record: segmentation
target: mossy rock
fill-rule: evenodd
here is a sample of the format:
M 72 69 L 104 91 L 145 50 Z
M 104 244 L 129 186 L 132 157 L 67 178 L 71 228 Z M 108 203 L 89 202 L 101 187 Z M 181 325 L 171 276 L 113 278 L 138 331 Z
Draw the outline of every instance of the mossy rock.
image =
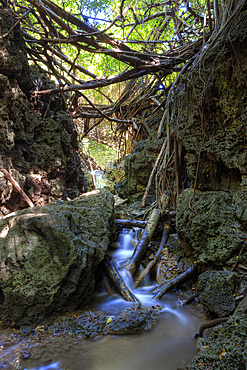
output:
M 203 304 L 205 309 L 212 314 L 216 315 L 219 317 L 225 317 L 230 315 L 234 311 L 235 307 L 235 299 L 233 294 L 234 290 L 234 285 L 237 279 L 237 274 L 229 271 L 215 271 L 211 270 L 203 273 L 199 276 L 198 282 L 196 286 L 196 289 L 199 294 L 199 299 L 201 304 Z
M 246 213 L 244 207 L 247 197 L 247 190 L 244 189 L 237 192 L 232 195 L 228 192 L 219 191 L 205 192 L 196 191 L 194 196 L 194 189 L 185 189 L 179 196 L 177 200 L 177 209 L 176 224 L 177 230 L 181 244 L 186 256 L 192 256 L 198 263 L 212 263 L 218 266 L 223 266 L 227 263 L 234 264 L 233 260 L 238 254 L 246 240 L 247 236 L 246 221 Z
M 229 369 L 230 370 L 245 370 L 247 367 L 247 319 L 246 314 L 240 317 L 232 316 L 226 323 L 214 328 L 208 339 L 202 338 L 198 340 L 197 347 L 198 354 L 195 356 L 190 365 L 186 366 L 186 370 L 196 370 L 200 369 L 219 370 Z
M 66 202 L 57 201 L 45 207 L 36 207 L 17 212 L 0 220 L 0 259 L 2 267 L 0 273 L 0 286 L 4 294 L 3 315 L 2 319 L 4 323 L 13 323 L 17 325 L 28 325 L 42 322 L 55 311 L 59 312 L 66 309 L 73 309 L 88 302 L 94 290 L 95 282 L 95 270 L 104 257 L 114 229 L 114 197 L 105 190 L 97 190 L 70 201 Z

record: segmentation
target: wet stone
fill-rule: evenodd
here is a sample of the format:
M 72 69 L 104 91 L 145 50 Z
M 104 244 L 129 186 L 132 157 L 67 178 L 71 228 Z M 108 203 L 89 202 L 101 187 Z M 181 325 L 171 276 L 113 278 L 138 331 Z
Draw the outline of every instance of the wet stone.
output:
M 120 317 L 112 319 L 107 326 L 107 331 L 111 334 L 127 334 L 140 333 L 151 329 L 154 324 L 156 323 L 157 319 L 155 314 L 159 311 L 159 307 L 155 306 L 146 308 L 144 307 L 139 307 L 138 305 L 134 305 L 129 309 L 124 310 Z

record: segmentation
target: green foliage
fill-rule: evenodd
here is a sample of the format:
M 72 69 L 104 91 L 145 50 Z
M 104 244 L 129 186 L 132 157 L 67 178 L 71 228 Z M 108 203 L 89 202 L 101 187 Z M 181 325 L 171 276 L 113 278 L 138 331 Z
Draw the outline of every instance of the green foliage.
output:
M 108 161 L 116 161 L 118 158 L 118 151 L 104 144 L 99 143 L 96 141 L 86 138 L 85 137 L 82 141 L 82 151 L 85 155 L 89 155 L 94 158 L 94 159 L 98 164 L 101 167 L 105 167 Z

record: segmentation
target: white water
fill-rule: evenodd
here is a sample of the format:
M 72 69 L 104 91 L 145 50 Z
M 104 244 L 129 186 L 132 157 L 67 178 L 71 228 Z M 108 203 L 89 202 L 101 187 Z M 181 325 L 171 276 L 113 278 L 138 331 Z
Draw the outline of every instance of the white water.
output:
M 153 294 L 149 294 L 152 286 L 143 286 L 133 291 L 136 296 L 141 300 L 144 305 L 159 305 L 163 308 L 158 316 L 158 321 L 150 331 L 140 334 L 118 335 L 108 335 L 97 341 L 85 340 L 79 340 L 67 350 L 62 351 L 52 347 L 46 347 L 44 353 L 37 361 L 33 360 L 29 363 L 25 361 L 21 363 L 26 369 L 39 370 L 48 370 L 52 369 L 61 370 L 67 369 L 72 370 L 165 370 L 175 370 L 179 367 L 185 367 L 196 354 L 196 341 L 193 337 L 198 330 L 201 323 L 205 321 L 204 316 L 198 312 L 194 313 L 189 309 L 178 304 L 177 296 L 173 293 L 166 294 L 161 300 L 151 301 Z M 100 312 L 110 316 L 117 316 L 124 309 L 132 306 L 132 303 L 122 300 L 117 293 L 111 296 L 106 293 L 94 295 L 91 305 L 96 312 Z M 131 234 L 123 232 L 124 236 L 122 238 L 123 248 L 115 252 L 112 257 L 116 265 L 121 266 L 125 259 L 130 257 L 133 252 L 133 241 L 136 237 L 136 229 Z M 130 289 L 133 289 L 133 282 L 131 277 L 127 275 L 125 270 L 120 271 L 123 278 Z M 47 364 L 47 359 L 49 359 L 50 364 Z
M 100 170 L 93 170 L 95 171 L 90 171 L 90 173 L 94 176 L 95 180 L 96 189 L 102 188 L 107 185 L 108 185 L 108 180 L 103 178 L 104 172 Z

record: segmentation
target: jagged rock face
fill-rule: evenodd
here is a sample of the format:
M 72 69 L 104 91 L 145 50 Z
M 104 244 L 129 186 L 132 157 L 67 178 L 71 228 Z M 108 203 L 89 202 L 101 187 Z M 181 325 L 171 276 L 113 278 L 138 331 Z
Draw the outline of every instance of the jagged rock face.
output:
M 86 191 L 86 183 L 84 179 L 80 158 L 78 153 L 77 130 L 69 115 L 62 111 L 53 112 L 53 118 L 49 112 L 44 119 L 44 112 L 46 108 L 41 113 L 39 98 L 32 98 L 30 103 L 30 90 L 35 87 L 36 79 L 32 80 L 26 57 L 23 41 L 19 27 L 15 27 L 13 31 L 6 37 L 0 39 L 0 168 L 6 168 L 31 199 L 35 205 L 44 205 L 66 193 L 69 198 L 74 198 Z M 6 180 L 0 172 L 0 217 L 12 211 L 24 208 L 27 206 L 20 196 L 10 183 Z M 4 35 L 16 21 L 1 12 L 0 21 L 0 34 Z M 54 102 L 52 97 L 51 106 Z
M 0 286 L 4 295 L 3 313 L 2 320 L 6 323 L 13 323 L 17 325 L 27 325 L 40 323 L 52 313 L 67 309 L 74 309 L 81 305 L 87 304 L 94 290 L 95 282 L 95 270 L 104 257 L 114 228 L 114 196 L 105 190 L 97 190 L 67 202 L 56 201 L 44 207 L 37 207 L 20 211 L 4 217 L 0 222 Z
M 247 105 L 247 59 L 245 50 L 247 46 L 247 20 L 245 15 L 227 35 L 218 43 L 218 47 L 210 49 L 201 63 L 185 75 L 176 89 L 174 107 L 174 118 L 169 122 L 172 132 L 184 146 L 186 150 L 186 159 L 188 175 L 193 187 L 197 175 L 196 186 L 200 191 L 215 190 L 235 190 L 241 184 L 241 176 L 247 176 L 247 133 L 246 129 Z
M 173 108 L 174 112 L 173 119 L 169 121 L 172 133 L 185 148 L 186 152 L 185 158 L 188 176 L 192 186 L 196 191 L 194 197 L 193 190 L 184 190 L 177 200 L 177 231 L 186 253 L 201 263 L 212 263 L 222 267 L 226 262 L 229 267 L 234 265 L 237 256 L 246 240 L 247 234 L 246 214 L 243 208 L 246 204 L 247 166 L 247 133 L 246 129 L 247 85 L 247 60 L 245 51 L 247 46 L 247 19 L 245 14 L 228 35 L 220 40 L 217 47 L 210 49 L 203 60 L 196 68 L 192 68 L 181 80 L 176 89 Z M 246 259 L 247 255 L 243 252 L 241 259 Z

